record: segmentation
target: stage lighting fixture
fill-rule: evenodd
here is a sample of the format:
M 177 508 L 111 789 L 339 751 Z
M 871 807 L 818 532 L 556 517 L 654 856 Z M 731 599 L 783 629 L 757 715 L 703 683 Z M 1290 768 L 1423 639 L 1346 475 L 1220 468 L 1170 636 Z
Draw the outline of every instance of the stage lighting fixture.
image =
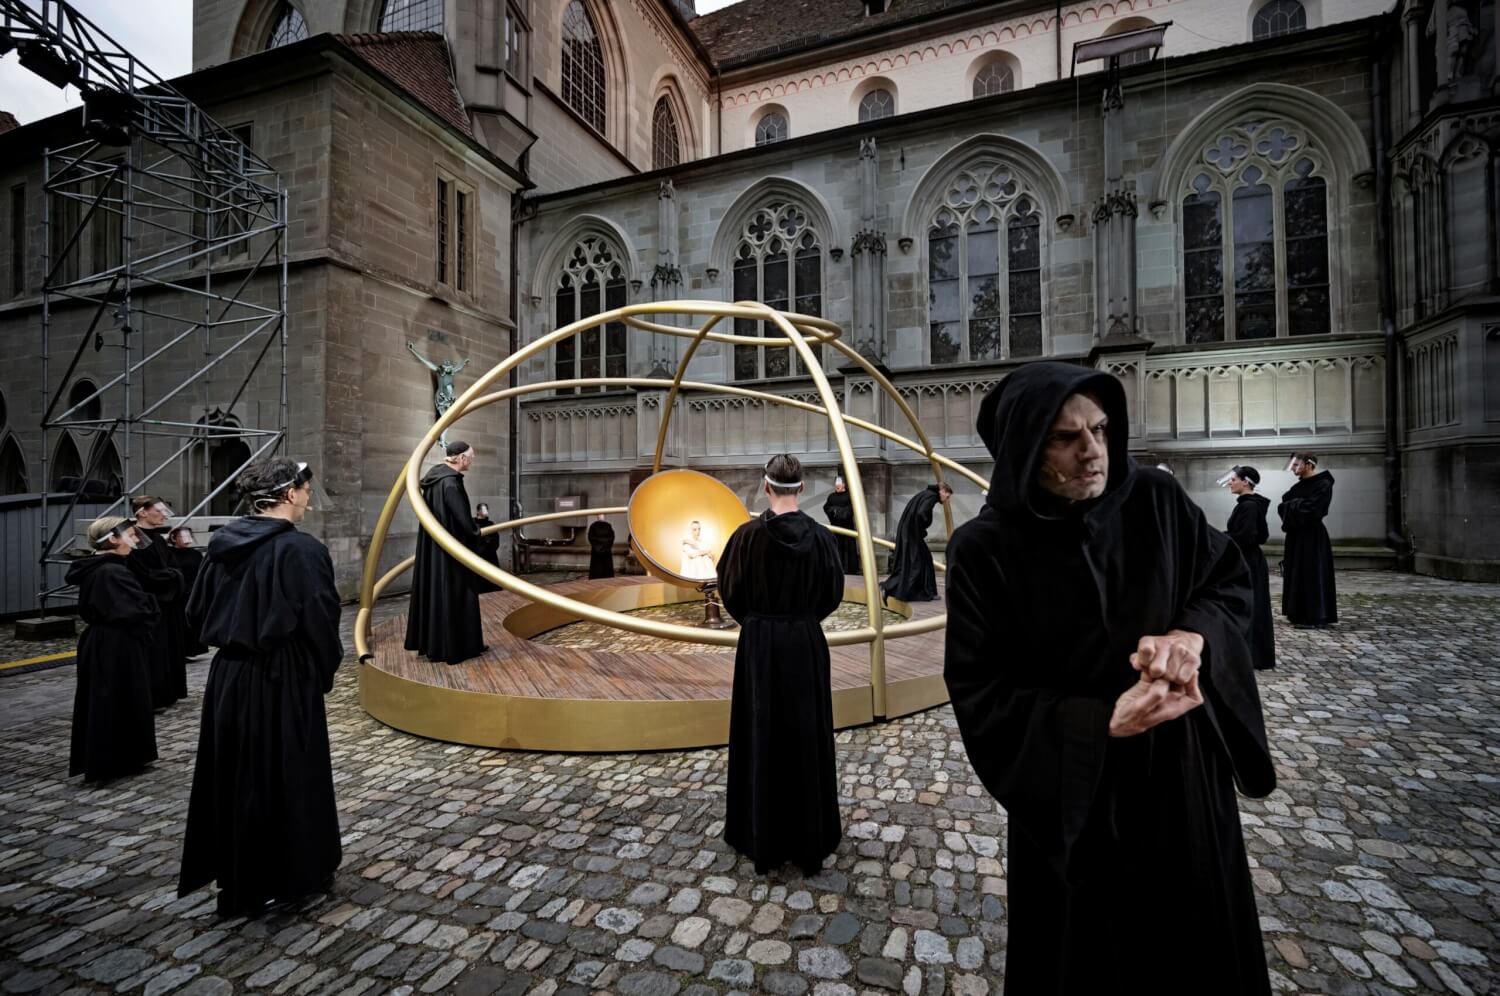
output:
M 1079 63 L 1109 58 L 1111 71 L 1118 70 L 1120 56 L 1136 51 L 1148 49 L 1153 50 L 1153 58 L 1162 45 L 1165 31 L 1173 23 L 1169 21 L 1147 27 L 1104 36 L 1075 43 L 1073 58 L 1074 72 Z
M 13 37 L 9 31 L 0 27 L 0 58 L 6 55 L 15 48 L 15 42 Z
M 93 139 L 103 144 L 115 146 L 129 145 L 134 111 L 139 103 L 130 93 L 97 88 L 85 91 L 84 102 L 86 113 L 85 132 Z
M 83 83 L 82 65 L 74 58 L 39 40 L 30 40 L 20 46 L 19 62 L 33 73 L 60 88 Z

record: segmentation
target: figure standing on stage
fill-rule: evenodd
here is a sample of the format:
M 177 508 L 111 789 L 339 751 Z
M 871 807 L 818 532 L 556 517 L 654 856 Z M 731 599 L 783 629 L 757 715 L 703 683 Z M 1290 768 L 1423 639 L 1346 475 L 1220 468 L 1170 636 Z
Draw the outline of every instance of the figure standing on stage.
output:
M 434 381 L 434 394 L 433 403 L 439 420 L 452 405 L 456 399 L 454 384 L 454 376 L 468 365 L 469 359 L 465 357 L 458 365 L 446 360 L 435 363 L 418 353 L 414 343 L 408 340 L 408 348 L 412 355 L 431 371 Z M 446 448 L 446 430 L 439 438 L 439 444 Z
M 441 548 L 424 529 L 418 533 L 405 644 L 407 650 L 418 652 L 435 662 L 458 664 L 485 651 L 476 582 L 480 579 Z M 474 452 L 467 442 L 456 441 L 447 445 L 445 462 L 429 470 L 421 481 L 423 498 L 442 528 L 471 550 L 479 552 L 483 540 L 475 525 L 463 475 L 473 466 Z
M 845 581 L 833 535 L 797 509 L 803 471 L 797 458 L 782 453 L 767 463 L 762 487 L 771 505 L 765 513 L 741 525 L 731 536 L 719 561 L 718 584 L 726 608 L 742 628 L 736 651 L 730 723 L 725 841 L 753 861 L 758 875 L 791 861 L 807 875 L 815 874 L 841 838 L 831 699 L 830 655 L 820 622 L 840 605 Z
M 681 569 L 679 573 L 686 578 L 704 580 L 714 578 L 716 571 L 716 556 L 712 549 L 703 542 L 701 522 L 693 519 L 689 524 L 689 534 L 682 539 Z
M 1294 454 L 1288 469 L 1299 479 L 1284 495 L 1278 509 L 1285 536 L 1283 571 L 1283 614 L 1299 628 L 1323 628 L 1337 621 L 1336 585 L 1331 541 L 1323 521 L 1330 509 L 1335 478 L 1327 471 L 1318 471 L 1318 457 L 1310 453 Z
M 1236 496 L 1236 504 L 1226 526 L 1226 532 L 1238 547 L 1250 571 L 1253 599 L 1249 633 L 1252 664 L 1258 671 L 1275 667 L 1274 627 L 1270 599 L 1268 566 L 1262 548 L 1269 535 L 1267 520 L 1269 499 L 1254 492 L 1261 478 L 1256 468 L 1245 465 L 1233 467 L 1224 484 Z
M 836 476 L 834 482 L 834 490 L 826 497 L 823 509 L 827 520 L 830 525 L 852 530 L 855 528 L 853 505 L 844 480 L 841 476 Z M 834 540 L 839 553 L 841 564 L 845 574 L 857 574 L 861 572 L 857 543 L 855 538 L 834 534 Z
M 310 507 L 327 507 L 314 493 L 313 474 L 307 464 L 280 457 L 251 463 L 236 482 L 255 511 L 213 532 L 203 568 L 188 604 L 188 621 L 216 651 L 208 677 L 188 814 L 178 892 L 181 897 L 217 880 L 219 914 L 225 916 L 255 913 L 329 887 L 342 857 L 324 702 L 344 653 L 339 633 L 340 606 L 331 558 L 322 543 L 295 528 Z
M 614 578 L 613 549 L 616 534 L 604 515 L 600 514 L 587 530 L 586 537 L 590 550 L 590 563 L 588 577 L 592 579 Z
M 156 599 L 161 611 L 154 628 L 152 647 L 153 682 L 153 702 L 159 710 L 187 696 L 185 663 L 188 638 L 181 604 L 189 595 L 171 552 L 168 522 L 173 512 L 163 499 L 150 495 L 141 495 L 132 499 L 131 506 L 140 543 L 127 562 L 136 573 L 144 589 Z
M 933 556 L 926 543 L 926 534 L 931 525 L 935 508 L 940 504 L 946 505 L 953 493 L 949 485 L 942 483 L 929 485 L 910 500 L 901 516 L 895 537 L 896 547 L 891 558 L 889 578 L 881 585 L 884 596 L 907 602 L 934 600 L 938 597 Z
M 1008 816 L 1008 942 L 1004 975 L 1007 994 L 1138 992 L 1269 994 L 1270 984 L 1234 788 L 1259 798 L 1276 787 L 1245 631 L 1250 605 L 1249 576 L 1239 553 L 1168 474 L 1137 466 L 1129 455 L 1125 388 L 1111 374 L 1057 361 L 1024 363 L 985 397 L 977 428 L 996 463 L 984 509 L 954 533 L 948 549 L 945 679 L 969 761 Z M 1172 940 L 1157 956 L 1142 957 L 1142 926 L 1170 922 Z
M 82 773 L 85 782 L 98 782 L 133 773 L 157 759 L 152 692 L 152 641 L 159 615 L 157 602 L 143 587 L 126 560 L 141 539 L 131 520 L 112 516 L 93 521 L 86 534 L 95 554 L 70 566 L 65 581 L 78 587 L 78 613 L 87 625 L 78 642 L 76 669 L 77 685 L 73 709 L 69 777 Z
M 493 524 L 488 503 L 481 502 L 476 505 L 473 520 L 474 529 L 480 531 L 480 540 L 476 551 L 480 557 L 498 569 L 499 565 L 498 553 L 500 542 L 499 532 L 484 533 L 483 530 Z M 501 590 L 499 586 L 488 580 L 475 575 L 473 580 L 476 591 L 482 593 L 492 592 Z

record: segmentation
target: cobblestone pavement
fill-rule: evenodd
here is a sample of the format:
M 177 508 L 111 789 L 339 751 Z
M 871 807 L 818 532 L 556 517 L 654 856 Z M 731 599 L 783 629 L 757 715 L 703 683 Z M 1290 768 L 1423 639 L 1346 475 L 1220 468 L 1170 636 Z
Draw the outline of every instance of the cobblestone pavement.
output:
M 217 921 L 210 892 L 177 900 L 174 888 L 197 726 L 196 710 L 186 702 L 158 717 L 161 758 L 147 773 L 92 790 L 64 778 L 72 669 L 9 677 L 0 688 L 0 988 L 7 992 L 282 993 L 433 993 L 801 994 L 999 992 L 1006 942 L 1005 818 L 973 778 L 948 708 L 838 735 L 846 839 L 821 873 L 806 879 L 790 867 L 761 879 L 720 842 L 725 755 L 721 750 L 614 756 L 516 754 L 448 745 L 402 735 L 367 718 L 357 706 L 355 666 L 345 666 L 328 704 L 346 854 L 332 894 L 257 921 Z M 1262 682 L 1281 786 L 1269 799 L 1241 803 L 1273 979 L 1278 990 L 1328 993 L 1495 992 L 1500 910 L 1500 804 L 1496 791 L 1500 735 L 1500 588 L 1373 574 L 1340 575 L 1342 623 L 1331 631 L 1278 630 L 1283 663 Z M 201 693 L 207 660 L 190 665 L 191 688 Z

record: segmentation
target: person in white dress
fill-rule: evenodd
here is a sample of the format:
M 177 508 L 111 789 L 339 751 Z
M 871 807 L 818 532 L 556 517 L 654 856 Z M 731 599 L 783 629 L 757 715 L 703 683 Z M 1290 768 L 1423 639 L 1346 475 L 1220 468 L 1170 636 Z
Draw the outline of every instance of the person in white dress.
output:
M 689 535 L 683 538 L 682 543 L 681 568 L 679 572 L 682 576 L 695 579 L 707 580 L 716 577 L 715 553 L 703 541 L 701 524 L 697 519 L 689 523 L 690 529 Z

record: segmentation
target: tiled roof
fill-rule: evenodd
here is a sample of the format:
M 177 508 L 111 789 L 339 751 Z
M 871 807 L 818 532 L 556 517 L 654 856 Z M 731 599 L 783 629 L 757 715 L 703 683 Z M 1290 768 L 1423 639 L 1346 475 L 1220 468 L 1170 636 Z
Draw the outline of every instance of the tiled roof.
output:
M 9 112 L 5 111 L 0 111 L 0 133 L 7 132 L 19 127 L 19 123 L 15 116 Z
M 392 80 L 445 121 L 470 138 L 474 137 L 466 111 L 452 75 L 447 43 L 440 34 L 427 32 L 389 32 L 338 35 L 339 40 L 377 70 Z
M 837 42 L 853 36 L 906 24 L 961 9 L 985 6 L 984 0 L 889 0 L 886 12 L 865 16 L 863 0 L 742 0 L 732 5 L 693 19 L 689 24 L 721 67 L 728 68 L 772 57 L 783 52 Z

